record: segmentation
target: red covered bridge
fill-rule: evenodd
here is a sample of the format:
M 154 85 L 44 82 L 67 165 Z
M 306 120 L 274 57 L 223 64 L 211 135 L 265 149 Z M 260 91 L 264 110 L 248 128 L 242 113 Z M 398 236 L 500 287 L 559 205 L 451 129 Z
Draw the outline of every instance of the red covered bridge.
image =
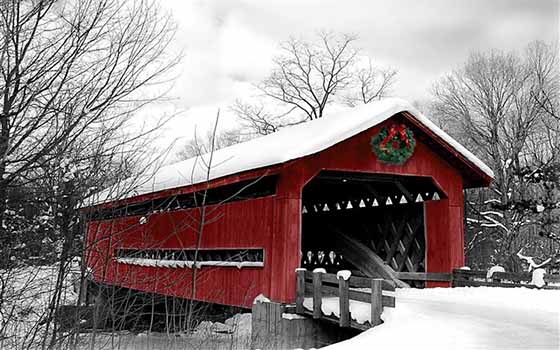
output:
M 463 219 L 464 212 L 463 189 L 489 185 L 493 175 L 490 169 L 407 103 L 396 98 L 382 101 L 343 111 L 215 152 L 208 172 L 209 155 L 164 167 L 124 195 L 113 189 L 97 195 L 93 205 L 83 209 L 88 215 L 87 262 L 97 283 L 119 286 L 137 290 L 228 305 L 249 306 L 257 295 L 262 294 L 277 302 L 294 302 L 296 290 L 295 269 L 322 267 L 332 271 L 344 268 L 366 276 L 389 278 L 391 271 L 428 272 L 449 272 L 464 264 Z M 192 268 L 198 268 L 196 295 L 191 295 Z M 206 222 L 200 231 L 202 214 Z

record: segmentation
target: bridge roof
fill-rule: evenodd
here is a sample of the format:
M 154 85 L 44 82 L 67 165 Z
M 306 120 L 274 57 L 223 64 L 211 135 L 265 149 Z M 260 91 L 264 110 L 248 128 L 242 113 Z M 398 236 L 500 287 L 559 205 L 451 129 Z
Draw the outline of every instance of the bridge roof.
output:
M 136 179 L 134 184 L 118 184 L 122 188 L 132 188 L 126 195 L 117 196 L 119 200 L 176 188 L 188 186 L 248 171 L 276 165 L 317 153 L 373 127 L 399 113 L 406 112 L 435 139 L 452 153 L 454 157 L 458 157 L 482 178 L 490 179 L 494 176 L 492 170 L 471 152 L 442 130 L 405 100 L 394 98 L 388 98 L 376 102 L 325 114 L 323 118 L 284 128 L 277 132 L 215 151 L 212 157 L 212 165 L 209 171 L 207 165 L 210 161 L 210 154 L 189 159 L 165 166 L 142 179 Z M 111 194 L 117 192 L 113 189 L 107 189 L 89 198 L 88 205 L 94 205 L 118 199 Z

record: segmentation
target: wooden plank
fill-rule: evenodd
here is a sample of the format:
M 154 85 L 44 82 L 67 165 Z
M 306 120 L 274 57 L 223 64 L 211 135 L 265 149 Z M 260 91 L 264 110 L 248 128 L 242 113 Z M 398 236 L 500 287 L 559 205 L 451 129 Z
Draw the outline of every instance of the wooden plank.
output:
M 373 327 L 382 323 L 380 316 L 381 316 L 383 306 L 382 305 L 382 279 L 373 279 L 371 282 L 371 323 L 372 327 Z
M 468 270 L 454 269 L 453 272 L 453 276 L 455 279 L 460 278 L 460 279 L 475 278 L 481 278 L 485 279 L 486 277 L 487 272 L 486 271 L 474 270 Z
M 396 272 L 396 277 L 402 280 L 425 281 L 439 281 L 448 282 L 453 280 L 453 275 L 448 273 L 424 273 L 402 272 Z
M 339 284 L 339 281 L 336 275 L 335 274 L 325 273 L 324 273 L 322 277 L 322 282 L 325 283 L 331 283 L 337 285 Z
M 297 270 L 297 276 L 296 303 L 296 313 L 299 314 L 303 314 L 304 310 L 304 304 L 303 306 L 305 295 L 305 270 Z
M 369 288 L 371 285 L 371 278 L 351 276 L 348 281 L 349 281 L 349 288 Z M 338 280 L 335 274 L 325 273 L 322 277 L 323 284 L 327 283 L 338 284 Z M 395 286 L 389 281 L 383 279 L 383 290 L 390 291 L 395 291 Z M 312 273 L 308 272 L 309 278 L 305 277 L 311 282 L 312 280 Z
M 317 319 L 321 318 L 322 314 L 321 308 L 322 304 L 322 272 L 314 272 L 313 275 L 313 318 Z
M 342 278 L 339 278 L 339 303 L 340 321 L 339 323 L 340 327 L 350 327 L 350 320 L 349 297 L 349 285 L 348 281 Z
M 371 299 L 371 292 L 358 291 L 350 289 L 349 292 L 349 299 L 366 303 L 370 303 Z M 322 297 L 339 297 L 339 292 L 337 287 L 327 286 L 323 285 L 322 290 Z M 387 295 L 382 295 L 382 303 L 384 307 L 395 307 L 395 297 Z M 306 296 L 313 296 L 313 285 L 310 283 L 306 283 Z
M 349 299 L 366 303 L 371 303 L 371 292 L 359 291 L 349 289 Z M 338 287 L 322 285 L 322 296 L 325 297 L 333 296 L 338 297 L 339 295 L 339 291 Z M 383 306 L 390 307 L 395 307 L 395 297 L 387 295 L 382 295 L 382 302 Z M 305 294 L 312 296 L 314 292 L 313 284 L 310 283 L 306 283 L 305 290 Z M 370 281 L 370 287 L 371 285 L 371 279 Z
M 371 284 L 371 278 L 370 278 L 351 276 L 349 280 L 350 287 L 365 288 L 370 288 Z M 386 291 L 395 291 L 395 286 L 388 281 L 387 280 L 383 280 L 382 288 Z

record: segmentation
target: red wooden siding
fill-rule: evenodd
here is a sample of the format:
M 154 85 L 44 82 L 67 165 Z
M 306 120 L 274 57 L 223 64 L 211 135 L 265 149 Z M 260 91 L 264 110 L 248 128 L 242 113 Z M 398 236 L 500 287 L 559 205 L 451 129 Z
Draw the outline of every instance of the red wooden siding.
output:
M 205 267 L 200 270 L 196 299 L 224 304 L 250 306 L 254 297 L 261 293 L 278 302 L 293 302 L 295 298 L 295 269 L 299 266 L 301 257 L 301 199 L 303 186 L 322 170 L 333 170 L 425 176 L 431 176 L 446 193 L 448 198 L 434 202 L 427 202 L 425 208 L 427 236 L 427 272 L 450 272 L 464 263 L 463 246 L 463 178 L 459 171 L 419 140 L 413 157 L 403 166 L 388 165 L 377 161 L 371 150 L 370 139 L 384 125 L 380 125 L 361 133 L 322 152 L 273 167 L 270 172 L 278 173 L 277 195 L 225 204 L 213 211 L 215 207 L 208 208 L 216 217 L 204 229 L 202 246 L 216 248 L 261 247 L 265 249 L 265 267 L 261 268 Z M 91 245 L 89 263 L 94 269 L 96 280 L 131 288 L 182 297 L 190 297 L 191 270 L 187 269 L 155 268 L 141 267 L 118 264 L 111 259 L 103 259 L 107 252 L 112 255 L 112 249 L 120 247 L 150 248 L 186 248 L 195 246 L 194 231 L 185 224 L 194 221 L 188 216 L 198 217 L 198 209 L 185 210 L 151 215 L 148 224 L 139 225 L 137 217 L 90 223 L 88 238 Z M 268 169 L 262 169 L 218 180 L 212 184 L 224 184 L 260 175 Z M 172 191 L 184 193 L 192 191 L 194 187 Z M 395 116 L 384 124 L 391 123 Z

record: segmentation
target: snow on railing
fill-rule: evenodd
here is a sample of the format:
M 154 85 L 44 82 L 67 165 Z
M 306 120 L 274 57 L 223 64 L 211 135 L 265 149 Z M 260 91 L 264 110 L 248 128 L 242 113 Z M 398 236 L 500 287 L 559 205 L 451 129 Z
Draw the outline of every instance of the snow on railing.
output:
M 320 269 L 316 269 L 313 273 L 301 268 L 297 270 L 296 313 L 311 315 L 316 319 L 326 319 L 334 322 L 338 322 L 341 327 L 351 327 L 361 329 L 366 329 L 381 324 L 381 314 L 384 307 L 395 307 L 395 298 L 391 295 L 384 295 L 383 290 L 391 292 L 395 290 L 389 281 L 351 276 L 350 271 L 341 271 L 335 275 L 326 273 Z
M 452 287 L 465 287 L 469 286 L 474 287 L 482 286 L 493 287 L 520 287 L 550 289 L 560 289 L 560 275 L 550 274 L 546 274 L 543 269 L 538 269 L 532 272 L 506 272 L 501 266 L 496 266 L 488 271 L 476 270 L 456 269 L 451 273 L 421 273 L 397 272 L 396 277 L 402 280 L 407 281 L 442 282 L 450 282 Z

